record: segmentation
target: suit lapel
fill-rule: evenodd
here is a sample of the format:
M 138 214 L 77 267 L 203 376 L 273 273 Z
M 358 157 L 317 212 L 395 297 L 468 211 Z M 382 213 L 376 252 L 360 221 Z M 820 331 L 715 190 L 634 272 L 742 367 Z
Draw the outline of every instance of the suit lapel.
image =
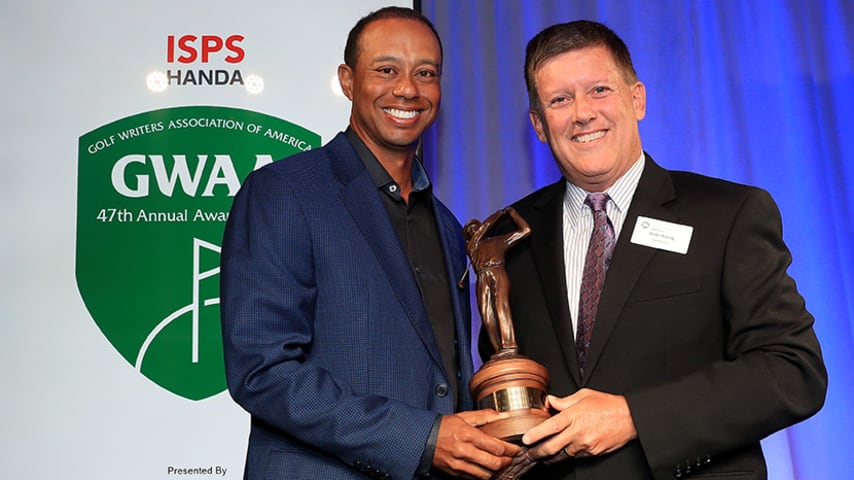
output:
M 603 289 L 594 326 L 591 345 L 587 361 L 588 379 L 593 374 L 599 359 L 634 287 L 645 267 L 655 253 L 655 249 L 632 244 L 630 241 L 638 216 L 644 216 L 673 222 L 678 220 L 673 210 L 665 205 L 676 198 L 674 187 L 668 173 L 654 162 L 647 154 L 646 164 L 621 231 Z
M 471 318 L 469 305 L 462 305 L 462 300 L 468 300 L 468 295 L 461 294 L 457 283 L 466 270 L 467 266 L 465 262 L 458 262 L 463 265 L 455 265 L 454 259 L 466 258 L 465 249 L 462 240 L 462 231 L 457 221 L 450 214 L 444 215 L 444 206 L 433 196 L 433 209 L 442 245 L 449 285 L 452 291 L 451 298 L 453 305 L 454 323 L 458 346 L 458 361 L 462 382 L 458 385 L 460 402 L 461 406 L 471 407 L 472 402 L 467 383 L 473 375 L 474 370 L 470 347 L 471 343 Z M 467 290 L 469 286 L 466 282 L 463 288 Z M 455 373 L 448 371 L 448 376 Z
M 563 198 L 565 190 L 565 180 L 562 179 L 548 187 L 550 191 L 535 204 L 530 218 L 526 219 L 532 228 L 531 247 L 536 267 L 542 286 L 546 291 L 545 297 L 555 333 L 557 335 L 564 359 L 576 383 L 580 382 L 577 360 L 575 352 L 575 344 L 568 304 L 563 243 Z
M 342 184 L 339 194 L 342 204 L 350 213 L 389 281 L 391 288 L 410 321 L 438 365 L 443 366 L 417 284 L 411 272 L 411 268 L 380 198 L 377 189 L 365 167 L 343 134 L 339 134 L 329 145 L 329 151 L 333 173 Z

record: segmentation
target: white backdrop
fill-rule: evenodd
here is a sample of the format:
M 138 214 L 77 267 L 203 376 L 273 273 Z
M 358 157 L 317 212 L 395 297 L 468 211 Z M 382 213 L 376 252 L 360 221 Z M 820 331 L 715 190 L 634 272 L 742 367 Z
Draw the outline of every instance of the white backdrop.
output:
M 217 105 L 242 108 L 276 116 L 320 134 L 324 143 L 346 125 L 350 103 L 329 87 L 342 57 L 346 34 L 356 20 L 373 9 L 392 2 L 372 0 L 254 1 L 238 2 L 222 0 L 133 2 L 14 0 L 0 3 L 0 137 L 3 143 L 0 216 L 0 313 L 0 431 L 0 477 L 11 479 L 156 479 L 181 477 L 167 472 L 168 467 L 221 467 L 226 478 L 241 479 L 249 418 L 225 392 L 203 400 L 191 401 L 164 390 L 134 370 L 101 333 L 83 303 L 75 282 L 75 220 L 78 136 L 129 115 L 172 106 Z M 152 70 L 165 70 L 167 35 L 206 34 L 226 36 L 236 33 L 244 35 L 245 60 L 238 66 L 244 75 L 254 73 L 264 77 L 264 93 L 252 96 L 244 88 L 208 86 L 171 88 L 156 94 L 145 88 L 145 76 Z M 192 477 L 215 478 L 216 474 Z

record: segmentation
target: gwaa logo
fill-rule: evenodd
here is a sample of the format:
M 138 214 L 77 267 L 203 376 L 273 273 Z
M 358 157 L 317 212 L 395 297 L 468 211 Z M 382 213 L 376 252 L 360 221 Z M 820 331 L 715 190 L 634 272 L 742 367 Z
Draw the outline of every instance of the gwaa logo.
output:
M 232 201 L 243 179 L 253 170 L 271 162 L 320 145 L 320 136 L 287 121 L 252 111 L 222 107 L 177 107 L 142 113 L 105 125 L 79 138 L 76 273 L 79 291 L 94 321 L 119 353 L 139 372 L 167 390 L 188 399 L 201 400 L 225 390 L 219 310 L 219 250 L 224 227 Z

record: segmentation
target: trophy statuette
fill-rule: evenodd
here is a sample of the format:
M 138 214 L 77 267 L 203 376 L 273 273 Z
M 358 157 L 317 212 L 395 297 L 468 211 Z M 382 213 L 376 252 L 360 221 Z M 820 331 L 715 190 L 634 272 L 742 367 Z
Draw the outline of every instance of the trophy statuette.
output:
M 478 408 L 487 408 L 509 413 L 508 417 L 480 427 L 482 431 L 500 439 L 518 443 L 525 432 L 551 416 L 544 403 L 549 377 L 547 369 L 529 358 L 519 354 L 514 332 L 509 301 L 510 281 L 504 268 L 505 254 L 515 243 L 527 237 L 531 232 L 530 225 L 511 207 L 507 207 L 494 213 L 484 221 L 470 220 L 464 227 L 466 249 L 476 276 L 476 295 L 483 326 L 496 353 L 476 372 L 469 383 L 469 387 Z M 496 222 L 507 214 L 515 223 L 518 229 L 505 234 L 490 236 L 486 235 Z

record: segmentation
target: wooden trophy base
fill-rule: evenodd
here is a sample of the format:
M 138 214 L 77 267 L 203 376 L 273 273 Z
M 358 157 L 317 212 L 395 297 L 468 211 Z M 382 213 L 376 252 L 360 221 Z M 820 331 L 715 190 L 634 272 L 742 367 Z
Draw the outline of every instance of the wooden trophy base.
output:
M 507 412 L 509 417 L 480 427 L 484 432 L 508 442 L 519 443 L 523 434 L 531 428 L 546 420 L 550 415 L 544 403 L 549 379 L 547 368 L 522 355 L 513 354 L 509 355 L 495 355 L 479 369 L 471 379 L 469 387 L 479 409 L 494 409 L 500 412 Z

